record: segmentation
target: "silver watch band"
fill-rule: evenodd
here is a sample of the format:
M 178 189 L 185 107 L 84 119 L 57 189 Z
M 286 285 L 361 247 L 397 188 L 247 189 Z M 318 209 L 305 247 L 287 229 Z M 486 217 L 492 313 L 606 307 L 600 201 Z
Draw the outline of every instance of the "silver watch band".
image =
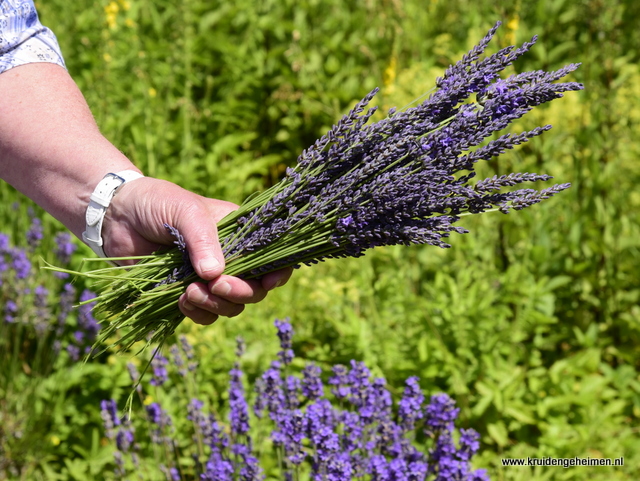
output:
M 104 217 L 112 199 L 117 192 L 119 188 L 127 182 L 143 177 L 143 175 L 135 171 L 128 170 L 115 173 L 109 173 L 100 181 L 91 195 L 89 204 L 86 213 L 86 228 L 82 235 L 84 241 L 100 257 L 106 257 L 103 246 L 103 239 L 101 234 Z

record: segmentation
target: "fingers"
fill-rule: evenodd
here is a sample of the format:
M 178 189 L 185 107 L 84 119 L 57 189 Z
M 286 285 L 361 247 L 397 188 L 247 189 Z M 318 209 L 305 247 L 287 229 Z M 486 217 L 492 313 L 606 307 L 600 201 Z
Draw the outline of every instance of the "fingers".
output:
M 262 279 L 261 283 L 263 288 L 267 291 L 269 291 L 278 287 L 282 286 L 287 283 L 291 276 L 293 272 L 293 268 L 286 268 L 265 275 Z
M 211 294 L 208 290 L 206 285 L 201 283 L 194 283 L 189 285 L 186 291 L 186 301 L 196 307 L 217 315 L 228 317 L 234 317 L 240 314 L 244 309 L 244 304 L 236 303 L 218 296 Z
M 192 304 L 188 300 L 187 302 L 186 294 L 183 294 L 179 300 L 178 304 L 181 311 L 185 316 L 190 318 L 196 323 L 202 325 L 209 325 L 213 323 L 217 320 L 219 316 L 203 309 L 198 308 Z
M 212 295 L 220 297 L 234 303 L 248 304 L 260 302 L 267 296 L 267 290 L 263 288 L 260 282 L 256 280 L 243 280 L 236 277 L 224 275 L 208 283 L 208 287 L 209 291 Z
M 234 317 L 243 312 L 245 305 L 262 301 L 270 290 L 285 283 L 291 275 L 292 269 L 285 269 L 273 273 L 260 280 L 243 280 L 232 276 L 222 275 L 206 284 L 202 283 L 191 283 L 179 300 L 179 306 L 183 314 L 199 324 L 207 325 L 213 323 L 219 316 Z

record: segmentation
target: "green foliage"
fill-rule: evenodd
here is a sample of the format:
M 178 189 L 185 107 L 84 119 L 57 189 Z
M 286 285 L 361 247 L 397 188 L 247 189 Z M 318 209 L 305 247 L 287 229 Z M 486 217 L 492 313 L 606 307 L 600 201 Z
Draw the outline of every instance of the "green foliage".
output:
M 517 169 L 552 173 L 559 182 L 572 182 L 573 188 L 544 205 L 511 215 L 490 214 L 463 222 L 472 233 L 454 238 L 449 251 L 420 247 L 382 249 L 357 260 L 342 260 L 299 270 L 289 284 L 239 317 L 202 330 L 185 323 L 183 329 L 197 338 L 203 385 L 215 400 L 233 356 L 233 338 L 242 333 L 251 348 L 244 367 L 249 377 L 257 375 L 278 349 L 269 342 L 272 318 L 290 316 L 297 332 L 295 349 L 299 356 L 327 365 L 361 359 L 398 389 L 407 376 L 418 375 L 425 390 L 447 392 L 461 405 L 463 423 L 481 431 L 483 446 L 476 467 L 488 467 L 494 480 L 609 479 L 630 480 L 639 477 L 640 357 L 640 290 L 639 179 L 637 132 L 640 121 L 637 18 L 640 4 L 629 0 L 548 0 L 506 2 L 454 0 L 340 2 L 336 0 L 207 2 L 203 0 L 106 2 L 51 0 L 39 6 L 43 22 L 58 34 L 70 71 L 85 94 L 105 134 L 150 175 L 162 176 L 196 192 L 238 202 L 252 192 L 272 184 L 297 155 L 372 87 L 381 86 L 380 106 L 403 105 L 431 88 L 436 75 L 463 54 L 498 18 L 504 22 L 497 39 L 501 47 L 540 34 L 539 44 L 513 70 L 557 68 L 568 61 L 584 63 L 575 76 L 587 88 L 533 114 L 514 129 L 550 122 L 554 129 L 513 153 L 483 167 L 487 175 Z M 1 423 L 36 422 L 22 425 L 42 435 L 42 444 L 16 444 L 23 453 L 0 451 L 0 458 L 14 456 L 23 468 L 7 475 L 12 479 L 92 479 L 99 479 L 114 466 L 100 430 L 99 400 L 109 397 L 124 399 L 129 392 L 122 357 L 63 368 L 39 384 L 21 374 L 5 401 L 14 417 Z M 501 468 L 500 457 L 625 457 L 625 468 Z M 29 226 L 24 210 L 18 216 L 9 206 L 21 197 L 0 185 L 2 230 L 19 239 Z M 20 402 L 20 392 L 30 393 L 33 403 Z M 44 230 L 60 228 L 47 218 Z

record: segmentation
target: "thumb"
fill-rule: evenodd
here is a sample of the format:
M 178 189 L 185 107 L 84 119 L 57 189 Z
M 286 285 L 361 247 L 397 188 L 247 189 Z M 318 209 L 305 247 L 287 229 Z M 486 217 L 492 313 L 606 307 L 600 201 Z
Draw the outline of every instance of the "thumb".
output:
M 225 265 L 224 258 L 218 237 L 217 228 L 209 210 L 204 205 L 192 204 L 175 217 L 180 220 L 174 224 L 184 238 L 191 262 L 197 274 L 204 280 L 212 280 L 218 277 L 223 273 Z

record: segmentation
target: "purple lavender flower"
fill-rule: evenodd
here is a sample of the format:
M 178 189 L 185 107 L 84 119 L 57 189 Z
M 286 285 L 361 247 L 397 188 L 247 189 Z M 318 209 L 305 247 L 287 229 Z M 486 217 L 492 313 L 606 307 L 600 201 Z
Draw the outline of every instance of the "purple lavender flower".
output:
M 350 385 L 350 380 L 348 376 L 348 371 L 346 367 L 342 365 L 334 365 L 332 368 L 333 375 L 328 380 L 329 385 L 334 386 L 331 391 L 338 399 L 342 399 L 347 397 L 350 392 L 349 383 Z
M 16 248 L 10 249 L 11 261 L 11 266 L 15 272 L 16 278 L 19 279 L 24 279 L 28 277 L 30 273 L 31 269 L 31 263 L 28 258 L 26 252 L 22 249 Z
M 151 365 L 153 374 L 151 379 L 150 384 L 154 386 L 162 386 L 168 379 L 168 371 L 167 369 L 168 361 L 160 352 L 156 351 L 152 360 Z
M 371 475 L 371 481 L 390 481 L 390 476 L 388 463 L 385 456 L 379 454 L 375 454 L 370 457 L 368 466 L 367 473 Z
M 460 438 L 459 442 L 460 448 L 458 451 L 458 456 L 461 460 L 465 461 L 469 461 L 477 452 L 479 450 L 480 444 L 479 442 L 480 436 L 475 430 L 471 429 L 460 429 Z
M 116 443 L 117 447 L 120 451 L 125 453 L 129 451 L 134 441 L 134 436 L 133 432 L 129 429 L 120 429 L 116 435 Z
M 4 309 L 5 317 L 5 323 L 16 323 L 16 316 L 18 312 L 18 306 L 16 302 L 10 299 L 6 301 Z
M 259 418 L 262 414 L 262 410 L 266 409 L 272 417 L 276 413 L 283 409 L 286 404 L 286 402 L 281 371 L 282 367 L 280 361 L 273 361 L 270 366 L 262 375 L 261 379 L 256 384 L 257 395 L 254 407 L 254 411 Z
M 73 285 L 67 282 L 64 286 L 62 291 L 59 296 L 60 298 L 60 309 L 58 317 L 58 326 L 65 326 L 67 318 L 73 307 L 73 303 L 76 295 L 76 291 Z
M 31 223 L 30 229 L 26 232 L 26 237 L 28 245 L 34 250 L 40 243 L 43 237 L 43 229 L 41 220 L 37 217 L 33 217 Z
M 209 446 L 213 453 L 221 453 L 229 444 L 229 438 L 220 425 L 212 415 L 207 420 L 199 425 L 202 430 L 205 444 Z
M 258 460 L 252 453 L 251 448 L 244 444 L 240 443 L 233 445 L 231 451 L 240 462 L 236 462 L 235 470 L 239 475 L 239 479 L 242 481 L 260 481 L 264 479 L 264 476 Z
M 292 340 L 293 330 L 288 318 L 283 320 L 276 319 L 275 324 L 280 342 L 281 351 L 277 354 L 282 363 L 286 365 L 291 363 L 294 356 L 292 349 Z
M 121 424 L 121 422 L 117 414 L 117 405 L 115 399 L 109 400 L 101 400 L 101 415 L 108 439 L 113 439 L 115 436 L 115 428 Z
M 169 352 L 170 350 L 171 357 L 173 364 L 176 368 L 179 375 L 183 377 L 187 376 L 187 370 L 185 364 L 185 362 L 180 349 L 178 345 L 176 343 L 170 347 Z
M 100 325 L 93 315 L 92 310 L 95 305 L 95 302 L 91 302 L 80 306 L 78 316 L 78 326 L 86 332 L 89 341 L 93 342 L 97 335 L 100 329 Z M 86 289 L 81 293 L 79 301 L 82 303 L 90 300 L 96 297 L 95 293 L 87 289 Z
M 457 455 L 457 451 L 449 430 L 444 430 L 438 436 L 435 447 L 431 452 L 431 457 L 432 461 L 429 469 L 430 473 L 436 473 L 436 481 L 444 481 L 462 479 L 466 479 L 469 472 L 469 466 L 468 462 L 460 460 Z
M 57 247 L 55 253 L 60 262 L 64 265 L 69 264 L 72 255 L 78 247 L 72 242 L 70 233 L 66 232 L 60 232 L 55 235 L 54 239 Z M 62 272 L 56 272 L 53 274 L 60 279 L 68 278 L 69 274 Z
M 324 389 L 322 381 L 320 377 L 322 371 L 320 367 L 312 363 L 308 363 L 302 371 L 303 376 L 302 383 L 302 394 L 311 401 L 313 401 L 323 396 L 324 392 Z
M 73 344 L 68 344 L 70 345 L 67 345 L 66 349 L 72 361 L 77 361 L 80 359 L 81 353 L 80 348 L 77 346 Z
M 232 463 L 227 459 L 223 458 L 221 454 L 213 451 L 205 466 L 205 472 L 202 474 L 200 479 L 206 481 L 233 481 L 234 468 Z
M 240 335 L 236 339 L 236 349 L 235 354 L 237 358 L 241 358 L 244 354 L 246 351 L 246 344 L 244 340 Z
M 156 402 L 149 404 L 146 408 L 148 418 L 151 423 L 160 425 L 162 422 L 162 417 L 163 411 L 160 405 Z
M 230 406 L 230 417 L 231 431 L 233 435 L 245 435 L 249 430 L 249 420 L 248 407 L 244 395 L 244 389 L 242 385 L 242 372 L 239 367 L 238 362 L 230 372 L 229 400 Z
M 460 409 L 455 407 L 455 402 L 447 394 L 441 393 L 431 397 L 430 404 L 426 407 L 425 416 L 427 434 L 432 434 L 438 432 L 446 431 L 450 432 L 453 431 L 455 421 L 459 413 Z
M 170 275 L 165 279 L 157 284 L 155 285 L 157 286 L 174 283 L 183 279 L 193 274 L 194 270 L 190 260 L 188 251 L 186 247 L 186 243 L 183 237 L 177 229 L 165 223 L 164 226 L 171 235 L 175 238 L 174 243 L 182 255 L 182 261 L 179 267 L 174 269 Z
M 4 233 L 0 233 L 0 255 L 8 254 L 9 252 L 9 239 L 8 235 Z
M 418 378 L 414 376 L 407 379 L 403 397 L 399 403 L 398 418 L 399 416 L 399 423 L 405 431 L 410 431 L 414 429 L 416 421 L 423 418 L 422 405 L 424 401 L 424 397 L 418 383 Z
M 180 481 L 181 479 L 180 473 L 178 469 L 174 467 L 173 467 L 169 469 L 170 473 L 171 479 L 173 481 Z

